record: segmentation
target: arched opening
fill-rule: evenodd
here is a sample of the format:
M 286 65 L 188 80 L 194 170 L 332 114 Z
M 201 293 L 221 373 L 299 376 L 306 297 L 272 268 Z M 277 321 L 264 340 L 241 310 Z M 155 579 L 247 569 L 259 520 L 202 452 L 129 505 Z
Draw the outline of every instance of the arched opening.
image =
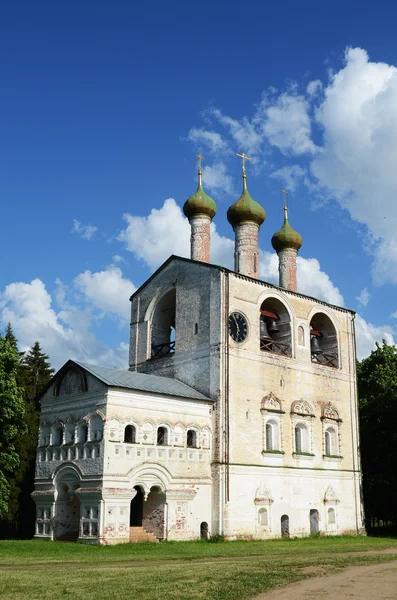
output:
M 90 420 L 90 441 L 100 441 L 102 438 L 103 426 L 103 422 L 100 416 L 96 414 Z
M 136 428 L 132 425 L 128 425 L 125 427 L 124 434 L 124 442 L 127 443 L 136 443 Z
M 309 451 L 308 444 L 308 431 L 306 425 L 302 424 L 303 423 L 298 423 L 295 427 L 295 453 L 305 453 Z
M 198 447 L 197 446 L 197 433 L 195 430 L 189 429 L 187 432 L 187 447 L 194 448 Z
M 158 427 L 157 432 L 157 445 L 168 445 L 168 433 L 167 428 L 162 426 L 163 427 Z
M 209 532 L 208 523 L 206 522 L 202 522 L 200 525 L 200 538 L 203 540 L 208 540 L 209 538 Z
M 267 298 L 262 304 L 260 310 L 260 350 L 286 356 L 292 356 L 292 343 L 290 317 L 286 307 L 278 299 L 272 298 Z
M 146 531 L 153 533 L 158 539 L 164 539 L 164 510 L 166 498 L 165 494 L 159 487 L 155 486 L 151 488 L 146 501 L 143 503 L 143 512 L 142 525 Z
M 260 508 L 258 512 L 258 524 L 262 526 L 267 526 L 268 524 L 268 512 L 266 508 Z
M 137 493 L 131 501 L 130 508 L 130 527 L 138 527 L 142 526 L 143 514 L 143 509 L 144 495 L 142 489 L 138 486 L 133 487 Z
M 160 358 L 171 354 L 175 352 L 175 342 L 176 294 L 176 290 L 173 288 L 163 296 L 157 303 L 153 316 L 151 326 L 152 337 L 151 342 L 151 358 Z
M 336 330 L 328 316 L 322 313 L 316 313 L 312 319 L 310 325 L 311 357 L 311 361 L 315 363 L 330 367 L 338 368 L 338 347 Z
M 87 424 L 83 423 L 79 425 L 78 430 L 78 443 L 86 443 L 88 439 L 88 428 Z
M 52 441 L 52 445 L 57 446 L 58 446 L 62 445 L 63 441 L 63 428 L 59 426 L 54 429 L 53 434 Z
M 266 451 L 271 451 L 279 449 L 279 444 L 278 425 L 274 420 L 270 420 L 266 422 L 265 431 L 265 447 Z
M 329 508 L 328 511 L 328 524 L 330 525 L 335 524 L 336 520 L 335 516 L 335 512 L 334 508 Z
M 48 446 L 50 441 L 50 428 L 47 426 L 42 426 L 40 430 L 40 446 Z
M 281 520 L 281 537 L 284 538 L 289 538 L 290 534 L 289 527 L 289 516 L 287 515 L 282 515 Z
M 332 456 L 337 455 L 336 440 L 336 434 L 334 429 L 332 428 L 327 428 L 324 435 L 325 437 L 324 441 L 325 449 L 325 455 L 328 456 Z
M 65 541 L 76 541 L 79 536 L 80 512 L 80 501 L 75 491 L 80 487 L 80 482 L 77 473 L 69 469 L 66 469 L 58 474 L 56 480 L 56 493 L 55 514 L 53 526 L 54 535 L 54 539 Z
M 314 509 L 310 509 L 310 533 L 311 535 L 315 535 L 319 533 L 319 514 L 318 510 Z

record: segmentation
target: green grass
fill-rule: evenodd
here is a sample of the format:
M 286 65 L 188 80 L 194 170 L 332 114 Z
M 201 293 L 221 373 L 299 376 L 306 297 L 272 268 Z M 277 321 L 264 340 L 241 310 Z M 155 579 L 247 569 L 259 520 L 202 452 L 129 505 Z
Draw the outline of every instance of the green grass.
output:
M 203 542 L 187 542 L 152 544 L 131 544 L 101 547 L 78 544 L 37 541 L 0 541 L 0 597 L 9 600 L 55 600 L 69 598 L 75 600 L 108 599 L 112 598 L 146 600 L 160 597 L 164 600 L 242 600 L 281 585 L 285 585 L 315 575 L 308 568 L 323 568 L 328 573 L 346 566 L 382 562 L 397 559 L 397 539 L 361 537 L 336 537 L 284 541 L 207 543 Z M 382 549 L 395 548 L 395 554 L 378 554 Z

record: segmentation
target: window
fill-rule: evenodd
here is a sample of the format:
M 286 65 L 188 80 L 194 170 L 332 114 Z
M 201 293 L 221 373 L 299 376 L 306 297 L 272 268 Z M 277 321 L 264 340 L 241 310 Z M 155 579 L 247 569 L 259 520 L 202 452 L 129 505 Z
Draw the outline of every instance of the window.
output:
M 52 445 L 59 446 L 57 445 L 62 445 L 63 441 L 63 431 L 62 427 L 58 427 L 54 430 L 53 435 Z
M 151 327 L 152 335 L 152 343 L 151 358 L 160 358 L 174 353 L 175 349 L 175 341 L 176 331 L 175 327 L 176 315 L 176 290 L 173 288 L 162 296 L 159 300 L 157 304 L 153 315 Z
M 262 526 L 267 526 L 268 524 L 268 513 L 267 509 L 263 508 L 260 508 L 258 512 L 258 524 Z
M 322 313 L 316 313 L 312 319 L 310 325 L 311 362 L 330 367 L 338 368 L 339 364 L 338 355 L 338 347 L 337 334 L 334 326 L 329 317 Z
M 286 308 L 278 299 L 272 298 L 267 298 L 262 304 L 260 310 L 260 350 L 286 356 L 292 356 L 290 316 Z
M 78 442 L 81 443 L 86 443 L 88 438 L 88 426 L 84 423 L 80 425 L 78 431 Z
M 336 521 L 335 516 L 335 512 L 334 508 L 329 508 L 328 511 L 328 524 L 335 524 Z
M 330 456 L 337 455 L 336 440 L 336 433 L 334 429 L 332 428 L 328 428 L 325 432 L 324 438 L 325 450 L 325 454 L 326 456 Z
M 305 335 L 303 326 L 298 326 L 298 345 L 303 347 L 304 345 L 305 347 Z
M 159 427 L 157 430 L 157 445 L 166 445 L 168 444 L 168 440 L 167 429 L 164 427 Z
M 194 448 L 198 447 L 197 446 L 197 434 L 195 430 L 189 429 L 187 432 L 187 447 Z
M 308 432 L 307 427 L 303 424 L 299 423 L 299 424 L 295 426 L 295 453 L 301 453 L 308 452 Z
M 124 434 L 124 442 L 127 443 L 136 443 L 136 428 L 132 425 L 128 425 L 125 427 Z
M 273 420 L 266 422 L 265 431 L 265 450 L 270 451 L 279 450 L 279 445 L 278 424 Z

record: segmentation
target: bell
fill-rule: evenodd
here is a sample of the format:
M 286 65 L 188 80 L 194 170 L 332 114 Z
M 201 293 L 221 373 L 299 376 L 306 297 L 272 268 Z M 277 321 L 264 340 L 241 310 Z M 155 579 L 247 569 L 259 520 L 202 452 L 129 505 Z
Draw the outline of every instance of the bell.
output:
M 268 332 L 267 327 L 266 321 L 262 318 L 260 320 L 260 338 L 262 339 L 264 338 L 271 339 L 271 337 Z
M 277 323 L 275 319 L 269 319 L 267 329 L 270 334 L 278 333 L 280 331 L 277 325 Z
M 314 354 L 321 354 L 322 352 L 319 341 L 319 337 L 318 337 L 314 335 L 312 336 L 311 337 L 311 353 Z

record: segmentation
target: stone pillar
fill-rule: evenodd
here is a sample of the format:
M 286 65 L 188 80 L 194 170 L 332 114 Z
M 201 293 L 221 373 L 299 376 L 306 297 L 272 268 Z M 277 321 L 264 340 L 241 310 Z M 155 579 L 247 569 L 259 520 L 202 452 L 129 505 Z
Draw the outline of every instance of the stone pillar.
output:
M 196 215 L 189 220 L 191 228 L 191 259 L 198 261 L 209 263 L 210 261 L 210 232 L 211 218 L 206 215 Z
M 258 270 L 259 256 L 258 239 L 259 225 L 253 222 L 242 222 L 234 226 L 235 238 L 235 250 L 234 257 L 235 271 L 253 278 L 258 278 Z
M 293 248 L 286 248 L 278 252 L 279 262 L 279 286 L 285 289 L 297 292 L 297 268 L 296 266 L 297 250 Z

